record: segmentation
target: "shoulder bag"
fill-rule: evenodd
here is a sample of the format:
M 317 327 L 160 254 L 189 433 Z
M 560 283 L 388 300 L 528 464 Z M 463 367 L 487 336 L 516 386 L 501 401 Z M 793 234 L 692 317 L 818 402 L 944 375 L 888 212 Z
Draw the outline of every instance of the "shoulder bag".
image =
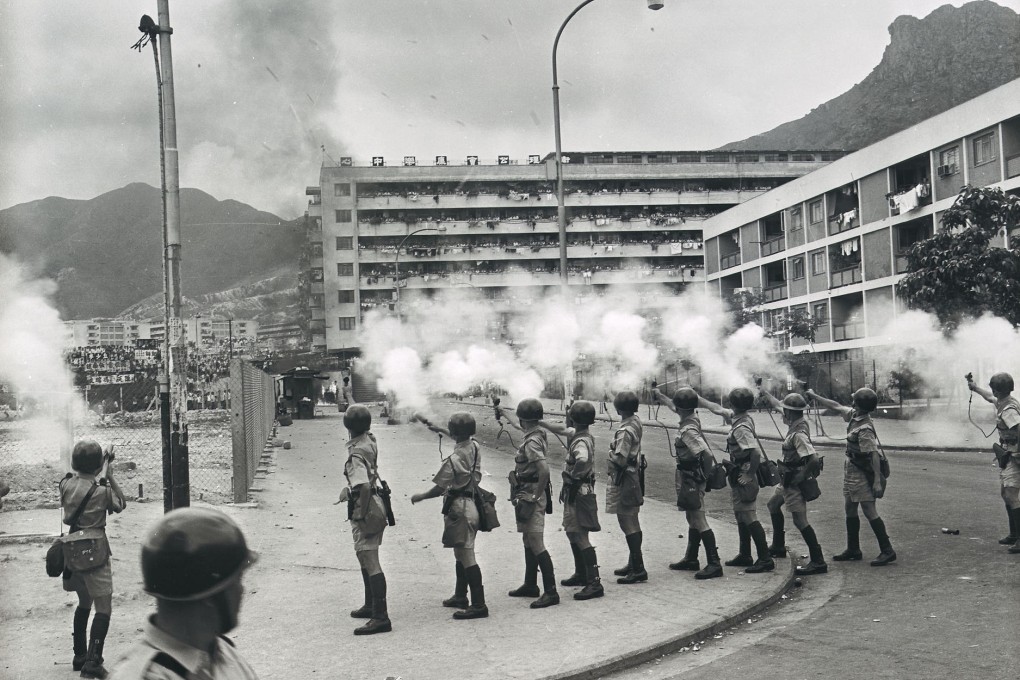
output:
M 472 485 L 474 489 L 474 497 L 479 517 L 479 530 L 485 532 L 489 532 L 500 526 L 495 506 L 496 495 L 479 487 L 472 474 Z M 475 443 L 475 459 L 473 471 L 478 469 L 478 445 Z
M 65 569 L 63 531 L 61 527 L 61 536 L 53 542 L 47 550 L 45 559 L 46 565 L 46 572 L 49 577 L 56 577 L 61 576 Z M 72 528 L 77 524 L 89 500 L 93 496 L 98 485 L 94 482 L 92 486 L 69 521 Z

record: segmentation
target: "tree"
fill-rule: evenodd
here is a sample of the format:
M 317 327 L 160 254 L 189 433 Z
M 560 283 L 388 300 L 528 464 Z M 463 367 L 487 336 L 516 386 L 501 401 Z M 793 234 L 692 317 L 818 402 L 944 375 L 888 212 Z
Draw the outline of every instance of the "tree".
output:
M 895 368 L 888 373 L 887 387 L 897 391 L 899 405 L 902 410 L 904 399 L 916 398 L 926 387 L 924 378 L 911 369 L 911 364 L 914 360 L 915 351 L 909 350 L 906 355 L 898 360 Z
M 766 294 L 758 288 L 744 289 L 734 293 L 730 298 L 730 302 L 734 320 L 735 327 L 740 328 L 750 323 L 761 324 L 761 305 L 767 302 Z
M 915 243 L 907 253 L 907 273 L 898 284 L 898 290 L 912 307 L 936 314 L 945 329 L 955 329 L 964 319 L 988 312 L 1006 319 L 1015 327 L 1020 325 L 1020 251 L 990 246 L 990 241 L 1004 230 L 1007 234 L 1020 223 L 1020 197 L 1006 194 L 999 189 L 977 188 L 968 185 L 962 188 L 953 204 L 942 216 L 942 229 L 931 237 Z
M 787 334 L 791 337 L 798 337 L 807 340 L 809 344 L 813 345 L 817 329 L 821 321 L 811 316 L 805 309 L 799 308 L 788 310 L 779 321 L 778 332 Z

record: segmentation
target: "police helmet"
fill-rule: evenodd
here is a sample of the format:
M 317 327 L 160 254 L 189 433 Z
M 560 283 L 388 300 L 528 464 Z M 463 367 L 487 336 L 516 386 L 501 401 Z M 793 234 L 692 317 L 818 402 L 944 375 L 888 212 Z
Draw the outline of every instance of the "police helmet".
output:
M 807 404 L 804 398 L 800 394 L 794 393 L 789 393 L 782 401 L 782 405 L 785 410 L 798 411 L 803 411 L 807 409 Z
M 72 452 L 71 461 L 71 466 L 73 470 L 88 474 L 93 474 L 97 472 L 101 469 L 103 462 L 103 452 L 101 447 L 95 440 L 81 440 L 75 444 Z
M 624 390 L 617 393 L 614 398 L 614 407 L 619 412 L 637 413 L 639 405 L 639 400 L 635 392 L 628 390 Z
M 1014 387 L 1014 381 L 1010 373 L 1000 372 L 995 374 L 990 378 L 989 385 L 992 390 L 1002 393 L 1009 393 L 1013 391 Z
M 257 559 L 248 548 L 243 534 L 235 522 L 224 513 L 208 508 L 189 507 L 174 510 L 164 515 L 148 533 L 142 546 L 141 561 L 144 591 L 158 599 L 174 601 L 193 601 L 203 599 L 224 591 Z
M 365 405 L 355 404 L 348 407 L 344 414 L 343 422 L 345 427 L 355 436 L 359 435 L 369 430 L 371 426 L 371 413 Z
M 672 398 L 673 405 L 678 410 L 693 410 L 698 407 L 699 397 L 696 391 L 690 387 L 682 387 L 675 392 Z
M 754 403 L 754 395 L 751 390 L 745 387 L 738 387 L 730 391 L 729 396 L 729 401 L 732 409 L 738 411 L 746 411 L 752 407 Z
M 536 398 L 525 398 L 518 403 L 516 410 L 517 419 L 532 421 L 541 420 L 544 415 L 544 411 L 542 403 Z
M 568 415 L 569 419 L 578 424 L 585 425 L 590 425 L 594 423 L 596 416 L 595 409 L 592 403 L 587 401 L 577 401 L 571 405 L 568 411 Z
M 853 403 L 856 409 L 864 413 L 869 413 L 875 410 L 878 404 L 878 396 L 871 388 L 863 387 L 853 393 L 852 397 Z
M 470 437 L 476 433 L 476 422 L 474 418 L 470 413 L 464 412 L 458 412 L 451 415 L 448 422 L 448 430 L 453 437 Z

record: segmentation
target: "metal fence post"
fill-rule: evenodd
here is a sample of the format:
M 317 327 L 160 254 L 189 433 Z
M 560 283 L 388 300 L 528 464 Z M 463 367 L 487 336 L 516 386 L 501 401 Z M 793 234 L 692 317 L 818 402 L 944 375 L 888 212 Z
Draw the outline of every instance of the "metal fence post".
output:
M 237 503 L 247 502 L 248 484 L 246 430 L 244 401 L 244 373 L 243 362 L 239 359 L 230 359 L 231 423 L 232 447 L 232 468 L 233 472 L 232 483 L 233 500 Z

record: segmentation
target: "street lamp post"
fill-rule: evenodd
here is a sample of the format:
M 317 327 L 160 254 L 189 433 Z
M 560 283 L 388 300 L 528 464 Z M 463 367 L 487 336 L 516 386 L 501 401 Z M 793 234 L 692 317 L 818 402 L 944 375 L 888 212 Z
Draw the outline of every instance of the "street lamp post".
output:
M 583 0 L 566 18 L 559 28 L 555 37 L 552 54 L 553 96 L 556 170 L 557 184 L 557 208 L 560 258 L 560 274 L 562 291 L 565 298 L 568 290 L 566 223 L 562 161 L 562 154 L 557 55 L 558 45 L 562 32 L 571 19 L 584 7 L 595 0 Z M 656 0 L 647 0 L 648 9 L 657 10 L 663 8 L 663 2 Z
M 398 319 L 400 315 L 400 290 L 399 267 L 399 253 L 405 242 L 412 236 L 416 234 L 428 231 L 445 232 L 446 226 L 441 225 L 436 227 L 427 227 L 410 232 L 400 241 L 396 249 L 395 258 L 395 302 Z

